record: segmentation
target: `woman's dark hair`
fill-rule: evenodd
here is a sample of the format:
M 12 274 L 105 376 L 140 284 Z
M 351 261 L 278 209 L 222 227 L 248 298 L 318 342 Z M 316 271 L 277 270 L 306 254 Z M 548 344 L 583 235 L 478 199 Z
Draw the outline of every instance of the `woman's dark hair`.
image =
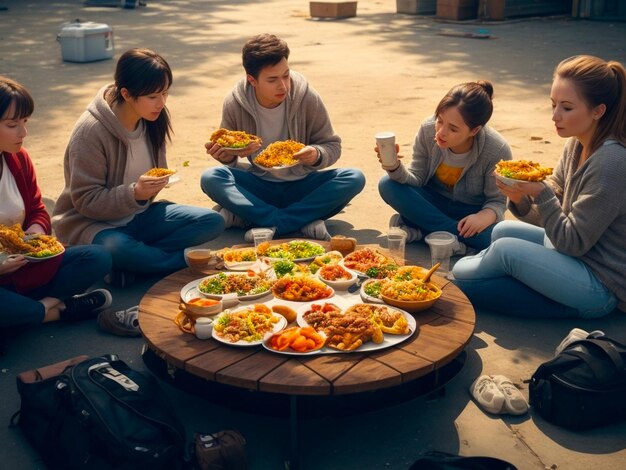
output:
M 606 106 L 606 111 L 599 120 L 596 131 L 590 142 L 589 154 L 593 153 L 607 139 L 612 137 L 626 145 L 626 70 L 620 62 L 612 61 L 607 62 L 597 57 L 585 55 L 571 57 L 562 61 L 555 69 L 554 76 L 563 79 L 571 80 L 580 96 L 591 109 L 603 104 Z
M 249 39 L 244 45 L 242 51 L 242 58 L 243 66 L 247 74 L 257 79 L 262 69 L 268 65 L 273 66 L 280 62 L 283 58 L 288 59 L 290 52 L 289 48 L 286 42 L 274 35 L 265 33 L 255 36 Z
M 491 82 L 483 80 L 460 84 L 452 88 L 442 99 L 437 106 L 434 116 L 439 116 L 443 111 L 456 106 L 465 123 L 471 130 L 479 126 L 483 126 L 490 120 L 493 110 L 493 105 L 492 101 L 493 89 Z
M 112 97 L 115 102 L 123 103 L 124 99 L 121 93 L 122 88 L 127 89 L 130 96 L 134 99 L 138 97 L 160 92 L 167 89 L 172 85 L 173 77 L 171 69 L 169 65 L 162 56 L 149 49 L 137 48 L 126 51 L 118 60 L 114 76 L 115 86 Z M 168 109 L 165 106 L 155 122 L 147 121 L 145 123 L 147 132 L 155 158 L 160 150 L 171 137 L 172 128 Z
M 15 81 L 0 75 L 0 119 L 9 119 L 13 120 L 22 119 L 31 116 L 34 111 L 34 101 L 27 89 Z M 14 104 L 14 108 L 12 117 L 7 115 L 12 104 Z

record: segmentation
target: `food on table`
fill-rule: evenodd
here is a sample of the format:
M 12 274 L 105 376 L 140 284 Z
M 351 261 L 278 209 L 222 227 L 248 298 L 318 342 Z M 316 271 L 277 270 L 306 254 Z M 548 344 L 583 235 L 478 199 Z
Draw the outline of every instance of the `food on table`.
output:
M 502 160 L 496 164 L 496 173 L 504 177 L 517 180 L 536 182 L 543 181 L 547 176 L 552 174 L 553 170 L 552 168 L 543 167 L 538 163 L 526 160 L 508 161 Z
M 210 141 L 214 142 L 223 147 L 230 148 L 245 148 L 252 142 L 257 142 L 261 143 L 261 140 L 258 136 L 241 131 L 233 131 L 223 128 L 221 128 L 211 134 Z
M 349 280 L 353 278 L 353 274 L 348 271 L 340 265 L 324 265 L 319 270 L 319 276 L 323 279 L 328 281 L 332 281 Z
M 267 168 L 273 168 L 293 165 L 299 162 L 295 157 L 292 157 L 304 147 L 304 144 L 291 140 L 287 140 L 285 141 L 279 141 L 269 144 L 262 153 L 257 156 L 254 161 L 257 165 Z
M 333 293 L 333 289 L 322 282 L 310 276 L 304 275 L 297 275 L 295 276 L 286 276 L 279 279 L 274 283 L 272 289 L 275 296 L 284 300 L 305 302 L 318 300 L 330 297 Z
M 423 301 L 435 299 L 440 296 L 441 292 L 435 288 L 425 283 L 419 279 L 410 279 L 412 280 L 400 281 L 386 281 L 383 285 L 381 291 L 381 295 L 397 300 L 404 301 Z
M 219 303 L 219 301 L 214 299 L 200 298 L 192 298 L 185 303 L 189 304 L 194 305 L 202 307 L 210 307 L 215 305 Z
M 331 237 L 330 244 L 331 250 L 335 250 L 339 252 L 344 256 L 354 251 L 356 247 L 357 242 L 355 238 L 350 237 L 346 237 L 342 235 L 338 235 Z
M 263 273 L 245 272 L 247 273 L 220 273 L 206 278 L 198 284 L 198 290 L 203 293 L 207 294 L 222 295 L 232 293 L 237 293 L 238 297 L 257 294 L 269 291 L 272 286 L 272 281 L 266 278 Z
M 165 168 L 158 168 L 156 167 L 149 170 L 145 173 L 144 172 L 144 176 L 155 177 L 159 178 L 160 177 L 169 176 L 177 172 L 174 170 L 169 169 Z
M 343 264 L 346 268 L 355 270 L 361 273 L 365 273 L 369 269 L 375 267 L 379 267 L 392 264 L 395 264 L 394 260 L 375 250 L 368 248 L 364 248 L 355 251 L 345 256 Z
M 385 280 L 372 280 L 366 281 L 363 285 L 363 289 L 365 293 L 369 296 L 376 298 L 380 298 L 381 291 L 384 281 Z
M 309 326 L 313 326 L 318 331 L 322 331 L 327 337 L 326 346 L 343 351 L 351 351 L 356 349 L 366 342 L 371 341 L 378 344 L 383 342 L 384 336 L 380 326 L 372 320 L 370 313 L 356 310 L 343 312 L 335 305 L 331 303 L 322 304 L 312 304 L 310 309 L 302 315 Z
M 339 263 L 343 259 L 343 255 L 338 251 L 331 251 L 316 257 L 310 264 L 309 267 L 310 272 L 314 274 L 319 270 L 319 268 L 325 265 L 334 265 Z
M 356 304 L 346 309 L 345 314 L 355 312 L 361 315 L 367 315 L 379 326 L 383 333 L 399 335 L 408 334 L 410 333 L 409 323 L 403 313 L 394 309 L 390 309 L 385 306 L 366 304 Z
M 422 279 L 428 273 L 428 269 L 418 266 L 404 266 L 399 268 L 390 276 L 389 276 L 392 280 L 397 281 L 416 279 Z
M 53 236 L 42 234 L 27 236 L 19 223 L 12 226 L 7 226 L 0 224 L 0 250 L 8 254 L 22 254 L 28 256 L 39 258 L 46 258 L 61 253 L 64 249 L 63 245 Z
M 263 336 L 267 333 L 273 331 L 275 325 L 281 318 L 273 314 L 269 307 L 263 304 L 257 304 L 242 310 L 232 312 L 226 311 L 222 313 L 214 323 L 214 330 L 217 336 L 227 341 L 234 343 L 241 341 L 250 342 L 262 340 Z
M 239 262 L 247 262 L 256 260 L 256 256 L 254 248 L 244 248 L 242 249 L 237 249 L 225 250 L 222 255 L 223 260 L 230 263 Z
M 272 305 L 272 311 L 283 316 L 287 321 L 289 323 L 296 321 L 297 316 L 297 312 L 290 307 L 285 305 Z
M 317 350 L 324 346 L 325 340 L 324 336 L 316 331 L 314 328 L 310 327 L 294 327 L 286 329 L 272 336 L 268 343 L 273 350 L 282 351 L 289 349 L 302 353 Z
M 398 270 L 399 266 L 394 263 L 392 264 L 387 264 L 380 266 L 374 266 L 366 270 L 365 273 L 368 277 L 377 279 L 381 279 L 386 278 L 391 276 Z
M 257 253 L 259 256 L 263 256 L 271 258 L 280 258 L 290 260 L 305 259 L 314 257 L 322 254 L 326 251 L 322 246 L 317 243 L 304 240 L 292 240 L 292 241 L 271 245 L 270 242 L 262 242 L 257 248 Z
M 280 259 L 280 260 L 272 262 L 272 267 L 275 273 L 277 278 L 283 277 L 287 275 L 295 274 L 299 272 L 303 272 L 303 267 L 297 264 L 292 261 L 285 259 Z

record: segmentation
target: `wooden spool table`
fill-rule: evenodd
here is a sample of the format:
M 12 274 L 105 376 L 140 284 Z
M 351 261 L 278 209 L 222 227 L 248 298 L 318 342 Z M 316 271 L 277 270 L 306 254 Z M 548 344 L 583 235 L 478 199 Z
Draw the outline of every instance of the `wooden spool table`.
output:
M 272 353 L 261 346 L 243 348 L 230 346 L 214 340 L 199 340 L 195 336 L 181 332 L 173 321 L 179 310 L 181 287 L 203 275 L 188 269 L 183 269 L 156 283 L 143 297 L 139 306 L 139 323 L 148 348 L 172 370 L 180 370 L 207 381 L 250 391 L 288 396 L 290 401 L 291 437 L 292 460 L 297 454 L 297 398 L 306 396 L 333 397 L 390 389 L 410 383 L 426 376 L 432 376 L 432 390 L 443 385 L 437 376 L 437 372 L 459 356 L 472 337 L 475 325 L 475 312 L 469 300 L 454 284 L 443 278 L 434 276 L 433 281 L 443 289 L 443 295 L 430 309 L 414 314 L 419 330 L 407 340 L 387 349 L 363 353 L 356 352 L 297 357 Z M 206 270 L 206 276 L 218 272 Z M 362 301 L 357 292 L 355 302 Z M 328 249 L 328 243 L 320 242 Z

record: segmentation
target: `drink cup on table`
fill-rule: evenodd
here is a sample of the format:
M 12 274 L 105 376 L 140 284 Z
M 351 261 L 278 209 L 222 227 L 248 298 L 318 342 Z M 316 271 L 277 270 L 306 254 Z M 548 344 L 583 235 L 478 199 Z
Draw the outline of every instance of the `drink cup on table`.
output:
M 260 244 L 271 241 L 273 237 L 273 230 L 266 228 L 253 228 L 252 231 L 255 248 L 255 253 L 258 252 L 258 248 Z
M 438 231 L 431 233 L 425 237 L 425 242 L 429 245 L 431 254 L 431 262 L 433 267 L 437 263 L 441 263 L 440 267 L 437 270 L 437 274 L 447 277 L 450 275 L 450 259 L 453 253 L 453 250 L 457 242 L 457 238 L 456 235 L 443 231 Z
M 406 232 L 397 227 L 393 227 L 388 230 L 387 236 L 388 250 L 391 257 L 395 260 L 397 264 L 401 266 L 405 264 Z
M 388 168 L 395 166 L 398 160 L 395 143 L 395 134 L 392 132 L 380 132 L 375 135 L 376 142 L 378 147 L 382 165 Z
M 208 264 L 211 258 L 211 249 L 201 249 L 193 248 L 191 249 L 186 249 L 184 252 L 186 264 L 194 271 L 200 272 L 208 268 Z

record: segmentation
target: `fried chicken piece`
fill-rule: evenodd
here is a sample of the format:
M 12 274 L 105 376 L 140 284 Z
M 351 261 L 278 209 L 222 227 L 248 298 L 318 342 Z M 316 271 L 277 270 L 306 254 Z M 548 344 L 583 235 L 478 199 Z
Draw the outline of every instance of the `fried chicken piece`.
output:
M 496 173 L 502 176 L 513 179 L 526 181 L 537 182 L 543 181 L 548 176 L 552 174 L 553 170 L 552 168 L 543 167 L 538 163 L 531 161 L 524 160 L 510 161 L 502 160 L 496 164 Z
M 210 141 L 218 144 L 223 147 L 232 148 L 245 148 L 252 142 L 262 142 L 258 136 L 241 131 L 233 131 L 223 128 L 221 128 L 211 134 Z
M 177 171 L 164 168 L 158 168 L 156 167 L 149 170 L 145 173 L 144 174 L 145 176 L 154 177 L 162 177 L 171 175 L 175 173 Z

